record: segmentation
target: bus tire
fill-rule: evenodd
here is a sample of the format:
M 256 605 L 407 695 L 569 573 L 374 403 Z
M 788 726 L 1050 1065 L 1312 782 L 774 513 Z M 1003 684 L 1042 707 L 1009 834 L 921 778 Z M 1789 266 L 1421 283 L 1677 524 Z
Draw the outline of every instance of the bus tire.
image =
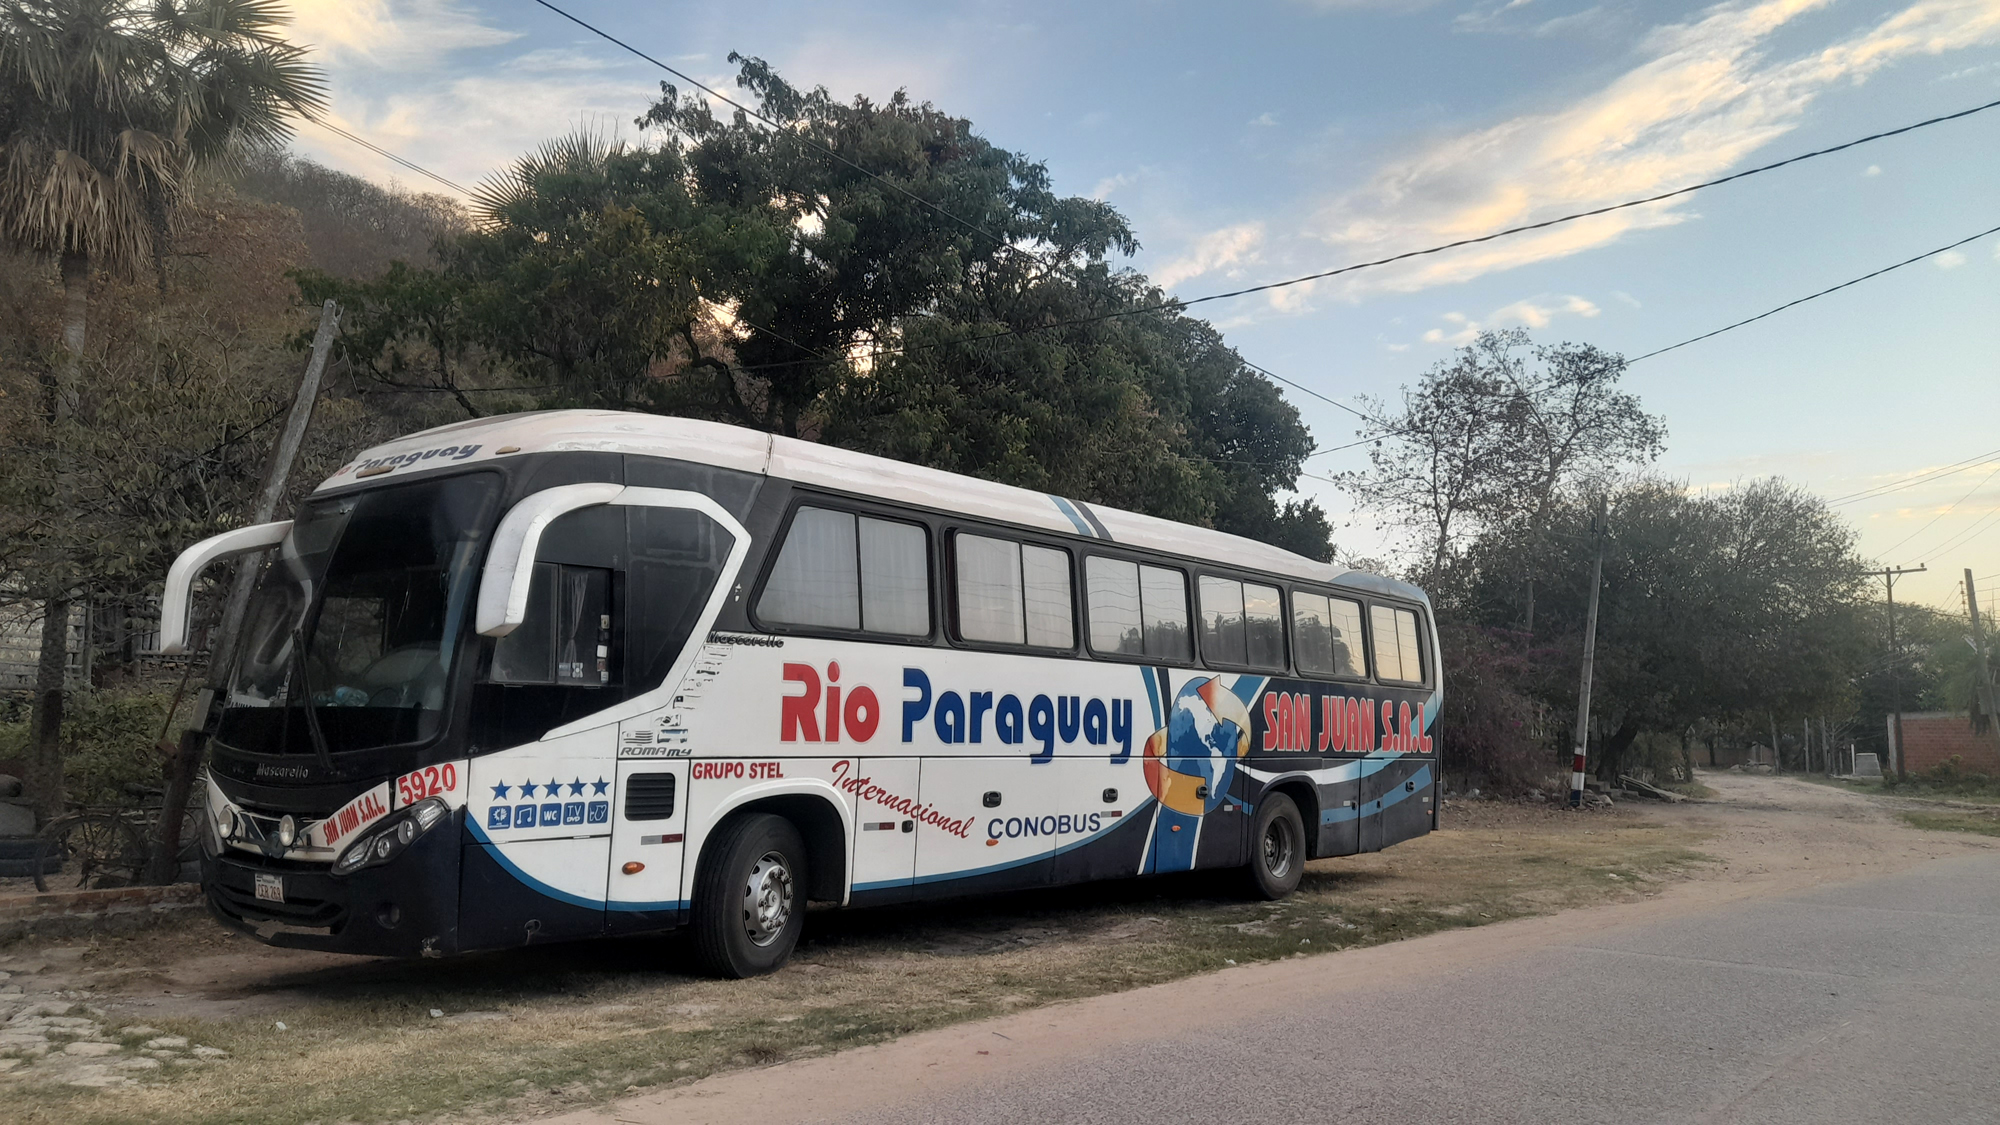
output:
M 788 819 L 768 813 L 749 813 L 726 822 L 706 847 L 694 881 L 691 926 L 696 959 L 703 969 L 716 976 L 740 979 L 776 971 L 788 961 L 804 925 L 808 877 L 804 839 Z
M 1272 793 L 1259 803 L 1253 823 L 1248 888 L 1258 899 L 1275 900 L 1290 896 L 1300 884 L 1307 853 L 1303 822 L 1293 798 L 1283 793 Z

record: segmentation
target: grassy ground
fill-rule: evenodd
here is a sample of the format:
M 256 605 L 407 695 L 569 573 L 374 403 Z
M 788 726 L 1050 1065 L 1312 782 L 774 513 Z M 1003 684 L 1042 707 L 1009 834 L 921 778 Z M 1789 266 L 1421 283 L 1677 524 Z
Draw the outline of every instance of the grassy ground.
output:
M 2000 837 L 2000 809 L 1991 811 L 1955 810 L 1934 812 L 1924 811 L 1907 811 L 1899 814 L 1904 821 L 1919 829 L 1942 831 L 1959 831 Z
M 793 965 L 775 976 L 744 982 L 705 981 L 674 971 L 684 952 L 673 940 L 600 943 L 415 963 L 361 961 L 273 977 L 254 986 L 284 993 L 283 1006 L 234 1019 L 170 1018 L 149 1011 L 146 1024 L 229 1052 L 210 1064 L 167 1068 L 137 1087 L 92 1092 L 34 1083 L 30 1067 L 9 1073 L 0 1088 L 10 1122 L 134 1121 L 291 1123 L 428 1119 L 531 1113 L 712 1073 L 878 1041 L 943 1024 L 1170 980 L 1235 964 L 1323 953 L 1644 894 L 1704 860 L 1695 830 L 1651 824 L 1624 809 L 1578 813 L 1481 801 L 1446 813 L 1451 829 L 1377 855 L 1315 862 L 1297 896 L 1280 903 L 1248 903 L 1212 877 L 1135 881 L 921 908 L 816 915 Z M 102 941 L 83 952 L 110 987 L 128 971 L 131 991 L 160 992 L 151 968 L 205 942 L 241 941 L 203 930 Z
M 1789 775 L 1822 784 L 1837 786 L 1872 795 L 1909 798 L 1914 800 L 1947 801 L 1967 804 L 2000 806 L 2000 779 L 1977 774 L 1930 776 L 1919 775 L 1907 780 L 1859 781 L 1830 779 L 1814 775 Z

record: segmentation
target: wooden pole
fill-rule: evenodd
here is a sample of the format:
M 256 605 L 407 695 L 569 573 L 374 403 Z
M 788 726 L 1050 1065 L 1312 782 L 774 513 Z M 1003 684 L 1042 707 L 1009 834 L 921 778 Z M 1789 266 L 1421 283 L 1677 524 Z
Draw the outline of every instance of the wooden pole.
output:
M 1969 616 L 1971 622 L 1973 646 L 1976 654 L 1976 669 L 1975 700 L 1981 717 L 1976 726 L 1982 730 L 1995 721 L 1993 684 L 1983 637 L 1983 626 L 1980 615 L 1974 578 L 1971 568 L 1966 568 L 1964 572 L 1965 590 Z
M 176 881 L 181 827 L 211 727 L 215 699 L 226 687 L 237 638 L 258 573 L 253 556 L 238 560 L 220 631 L 214 635 L 205 687 L 194 710 L 196 725 L 183 732 L 175 755 L 148 864 L 148 880 L 159 885 Z M 308 362 L 284 428 L 273 447 L 249 517 L 251 525 L 271 522 L 308 428 L 341 312 L 335 301 L 328 299 L 325 303 Z
M 1595 642 L 1599 608 L 1606 522 L 1604 504 L 1600 501 L 1599 512 L 1593 523 L 1598 538 L 1592 570 L 1582 662 L 1573 759 L 1572 786 L 1569 798 L 1569 807 L 1580 808 L 1584 789 Z

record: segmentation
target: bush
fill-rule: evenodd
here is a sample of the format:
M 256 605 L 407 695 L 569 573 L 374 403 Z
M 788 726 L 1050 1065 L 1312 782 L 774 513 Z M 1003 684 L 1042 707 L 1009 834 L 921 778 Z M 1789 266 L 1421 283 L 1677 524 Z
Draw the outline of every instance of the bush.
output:
M 154 787 L 162 786 L 164 758 L 153 746 L 160 737 L 173 693 L 151 689 L 140 691 L 89 690 L 72 692 L 66 697 L 62 735 L 66 789 L 71 803 L 117 805 L 132 803 L 124 788 L 128 783 Z M 22 757 L 26 754 L 30 720 L 24 712 L 10 721 L 0 721 L 0 758 Z
M 1471 778 L 1494 783 L 1534 786 L 1546 781 L 1557 765 L 1542 719 L 1540 706 L 1521 686 L 1528 671 L 1526 660 L 1507 636 L 1494 631 L 1440 620 L 1440 642 L 1443 650 L 1444 700 L 1437 728 L 1445 766 Z
M 1965 769 L 1962 757 L 1955 755 L 1945 762 L 1925 770 L 1912 772 L 1905 783 L 1892 772 L 1886 772 L 1882 784 L 1885 789 L 1893 790 L 1901 788 L 1919 792 L 1990 798 L 2000 797 L 2000 780 L 1984 773 Z

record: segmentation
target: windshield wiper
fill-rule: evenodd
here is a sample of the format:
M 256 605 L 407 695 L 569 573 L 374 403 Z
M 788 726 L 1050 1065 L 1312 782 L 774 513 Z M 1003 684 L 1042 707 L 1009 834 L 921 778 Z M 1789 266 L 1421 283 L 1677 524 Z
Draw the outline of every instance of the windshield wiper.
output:
M 303 704 L 309 735 L 319 761 L 329 773 L 336 773 L 328 745 L 317 718 L 313 691 L 308 675 L 304 653 L 304 642 L 300 629 L 295 626 L 292 631 L 294 666 L 303 698 Z

